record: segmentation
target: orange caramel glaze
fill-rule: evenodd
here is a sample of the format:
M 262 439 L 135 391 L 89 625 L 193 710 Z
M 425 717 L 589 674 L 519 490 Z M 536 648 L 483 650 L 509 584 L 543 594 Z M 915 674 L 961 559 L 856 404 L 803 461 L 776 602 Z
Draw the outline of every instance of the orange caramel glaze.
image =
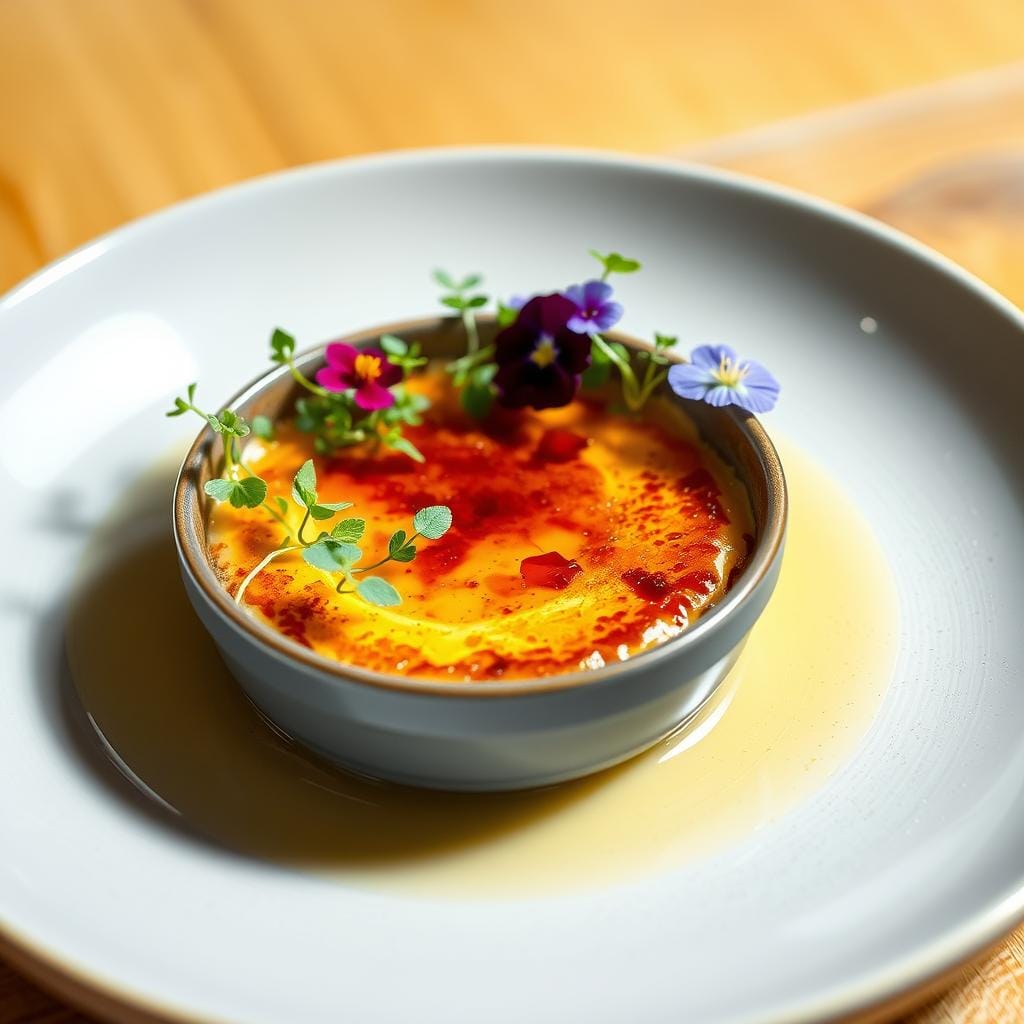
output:
M 466 418 L 447 394 L 441 374 L 431 371 L 410 384 L 434 400 L 422 426 L 407 429 L 407 435 L 425 456 L 424 465 L 384 449 L 371 454 L 366 446 L 315 459 L 320 501 L 355 503 L 337 518 L 359 516 L 370 524 L 360 544 L 367 565 L 383 557 L 393 530 L 412 532 L 411 517 L 421 507 L 443 503 L 453 510 L 453 527 L 440 541 L 417 540 L 417 559 L 407 564 L 390 562 L 375 571 L 400 589 L 404 603 L 394 609 L 374 609 L 355 596 L 336 595 L 331 578 L 290 554 L 276 559 L 245 591 L 245 607 L 281 633 L 331 659 L 388 674 L 472 682 L 533 677 L 601 667 L 676 635 L 724 595 L 749 552 L 752 530 L 747 496 L 728 468 L 700 441 L 679 413 L 671 428 L 609 412 L 598 401 L 580 400 L 562 409 L 513 414 L 499 409 L 482 425 Z M 261 510 L 238 510 L 217 504 L 210 523 L 210 557 L 224 585 L 233 594 L 248 571 L 282 540 L 283 530 Z M 295 469 L 313 453 L 309 438 L 283 423 L 273 442 L 250 441 L 244 461 L 268 481 L 271 496 L 289 497 Z M 559 556 L 523 564 L 524 560 L 554 553 Z

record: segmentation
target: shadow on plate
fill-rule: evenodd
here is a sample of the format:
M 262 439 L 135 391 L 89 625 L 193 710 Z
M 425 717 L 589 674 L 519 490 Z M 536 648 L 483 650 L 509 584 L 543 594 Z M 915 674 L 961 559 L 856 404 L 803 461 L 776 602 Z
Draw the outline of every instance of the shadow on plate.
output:
M 281 863 L 324 868 L 397 866 L 484 842 L 553 813 L 596 790 L 612 773 L 549 789 L 513 794 L 448 794 L 409 789 L 351 775 L 310 756 L 266 722 L 234 682 L 188 602 L 181 584 L 171 532 L 168 500 L 173 478 L 166 466 L 129 490 L 132 504 L 97 532 L 67 612 L 64 717 L 77 751 L 97 776 L 134 804 L 171 827 L 246 855 Z

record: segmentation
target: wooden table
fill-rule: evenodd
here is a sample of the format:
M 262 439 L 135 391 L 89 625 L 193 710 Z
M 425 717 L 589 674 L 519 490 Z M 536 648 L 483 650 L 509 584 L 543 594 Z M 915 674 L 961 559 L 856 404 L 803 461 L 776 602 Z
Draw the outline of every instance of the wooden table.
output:
M 558 143 L 684 155 L 774 178 L 862 208 L 928 240 L 1024 304 L 1024 209 L 1017 198 L 1024 168 L 1015 140 L 1024 139 L 1024 66 L 987 71 L 1024 57 L 1024 4 L 1019 0 L 643 0 L 614 4 L 606 0 L 377 0 L 373 3 L 279 0 L 0 0 L 0 291 L 77 244 L 134 217 L 210 188 L 299 163 L 382 149 L 471 142 Z M 914 1024 L 1024 1020 L 1024 934 L 960 973 L 949 993 L 913 1015 Z M 84 1019 L 0 964 L 0 1024 L 67 1024 Z

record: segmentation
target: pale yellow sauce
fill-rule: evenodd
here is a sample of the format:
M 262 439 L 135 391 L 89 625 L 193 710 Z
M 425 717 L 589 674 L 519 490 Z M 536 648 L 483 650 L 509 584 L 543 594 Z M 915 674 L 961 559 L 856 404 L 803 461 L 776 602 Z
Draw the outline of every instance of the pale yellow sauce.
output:
M 780 586 L 730 678 L 696 724 L 626 765 L 587 780 L 539 792 L 487 796 L 434 794 L 359 780 L 308 758 L 264 724 L 232 680 L 183 594 L 165 515 L 172 477 L 167 467 L 125 495 L 131 506 L 96 536 L 68 628 L 68 660 L 82 701 L 125 773 L 177 813 L 166 819 L 247 856 L 331 874 L 346 883 L 469 897 L 490 894 L 510 897 L 619 881 L 712 854 L 779 819 L 818 789 L 854 755 L 884 696 L 894 656 L 897 614 L 892 580 L 882 554 L 865 523 L 834 484 L 788 445 L 782 452 L 791 491 L 793 513 Z M 112 542 L 115 529 L 127 527 L 120 546 Z

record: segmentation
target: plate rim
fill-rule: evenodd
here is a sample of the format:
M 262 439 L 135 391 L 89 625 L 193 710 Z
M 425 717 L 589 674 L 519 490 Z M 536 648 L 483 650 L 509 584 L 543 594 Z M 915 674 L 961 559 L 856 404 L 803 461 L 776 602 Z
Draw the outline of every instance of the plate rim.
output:
M 403 166 L 512 161 L 528 164 L 593 165 L 621 171 L 653 172 L 733 190 L 811 214 L 864 235 L 925 265 L 994 309 L 1024 334 L 1024 313 L 999 291 L 929 245 L 869 215 L 806 192 L 737 171 L 706 165 L 680 157 L 630 154 L 599 148 L 534 145 L 458 145 L 402 149 L 323 160 L 268 172 L 189 197 L 130 220 L 88 240 L 30 274 L 0 296 L 0 320 L 23 301 L 38 294 L 111 250 L 195 210 L 339 175 Z M 781 1007 L 791 1022 L 807 1022 L 842 1019 L 865 1013 L 871 1020 L 899 1005 L 909 1009 L 950 981 L 956 972 L 999 943 L 1024 920 L 1024 866 L 1016 884 L 950 929 L 885 968 L 832 986 L 813 1000 L 791 1000 L 789 1008 Z M 173 1021 L 185 1024 L 221 1024 L 227 1018 L 199 1017 L 190 1011 L 129 988 L 65 958 L 0 918 L 0 955 L 15 968 L 72 1003 L 121 1021 Z M 760 1014 L 741 1018 L 745 1024 L 765 1024 L 779 1017 Z

